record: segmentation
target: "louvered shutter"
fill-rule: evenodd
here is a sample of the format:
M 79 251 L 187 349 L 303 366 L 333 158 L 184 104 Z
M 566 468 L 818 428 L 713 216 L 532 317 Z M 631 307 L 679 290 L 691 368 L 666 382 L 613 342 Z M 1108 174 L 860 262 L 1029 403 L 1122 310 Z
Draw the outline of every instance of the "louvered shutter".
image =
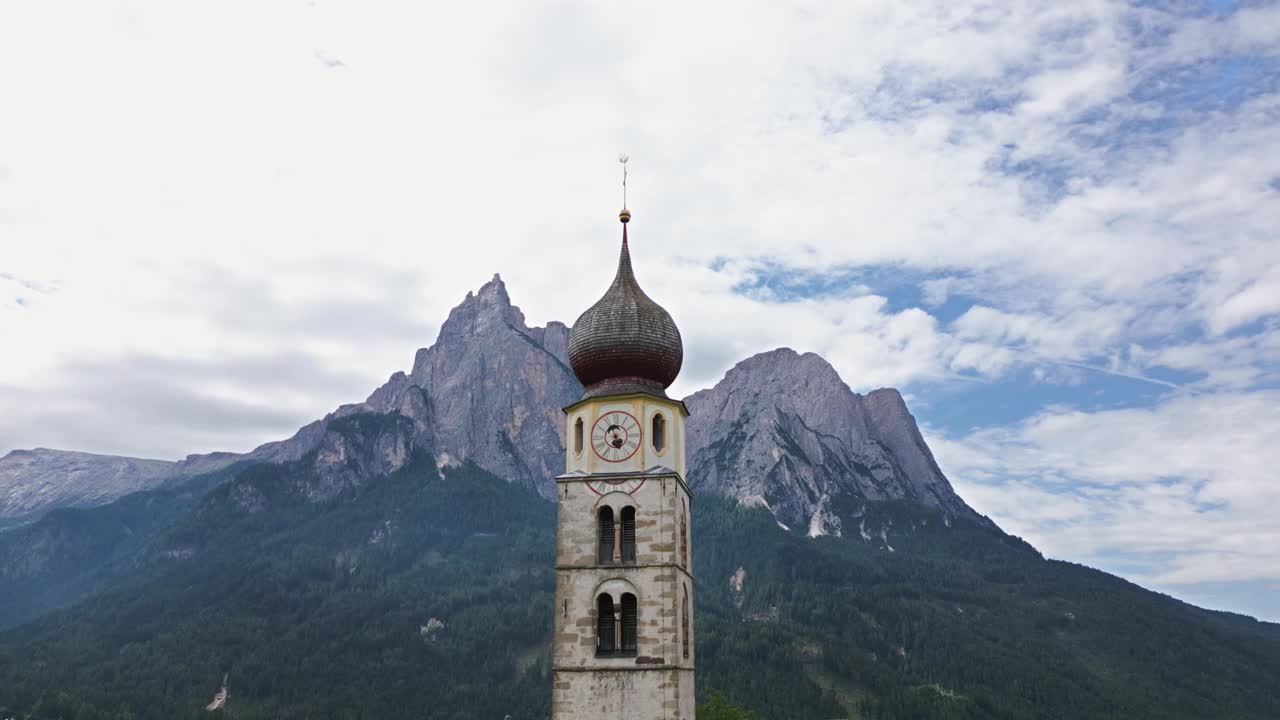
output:
M 622 619 L 621 650 L 625 652 L 634 653 L 637 649 L 638 620 L 637 615 L 638 610 L 636 597 L 629 593 L 622 596 Z
M 613 557 L 615 532 L 613 510 L 606 506 L 599 511 L 599 538 L 598 561 L 601 564 L 613 563 Z
M 597 654 L 602 655 L 612 654 L 615 649 L 615 623 L 612 599 L 609 595 L 603 594 L 598 597 L 597 616 Z
M 627 507 L 622 510 L 622 528 L 621 559 L 623 562 L 634 563 L 636 559 L 635 538 L 635 509 L 632 507 Z

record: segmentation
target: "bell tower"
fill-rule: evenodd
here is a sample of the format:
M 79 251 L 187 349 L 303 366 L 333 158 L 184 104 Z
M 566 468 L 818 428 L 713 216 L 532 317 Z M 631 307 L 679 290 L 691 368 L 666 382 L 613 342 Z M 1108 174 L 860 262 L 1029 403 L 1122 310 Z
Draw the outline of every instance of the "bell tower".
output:
M 665 390 L 677 377 L 683 358 L 681 336 L 670 315 L 640 289 L 633 273 L 626 232 L 631 213 L 622 210 L 622 248 L 616 275 L 605 295 L 578 318 L 569 336 L 569 362 L 585 389 L 582 399 L 564 409 L 567 424 L 566 473 L 557 477 L 558 511 L 552 718 L 556 720 L 694 720 L 694 678 L 693 587 L 689 517 L 691 496 L 686 483 L 685 404 L 667 397 Z

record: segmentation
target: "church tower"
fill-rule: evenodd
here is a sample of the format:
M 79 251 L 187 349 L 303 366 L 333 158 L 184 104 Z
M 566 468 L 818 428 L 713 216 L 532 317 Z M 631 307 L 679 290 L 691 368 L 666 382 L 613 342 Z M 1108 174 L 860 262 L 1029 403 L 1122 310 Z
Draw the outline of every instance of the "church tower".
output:
M 677 377 L 683 357 L 681 336 L 670 315 L 641 290 L 632 271 L 627 235 L 630 212 L 622 210 L 622 250 L 616 275 L 605 295 L 579 317 L 571 332 L 568 349 L 572 369 L 585 387 L 583 398 L 564 409 L 567 424 L 566 473 L 557 477 L 558 507 L 555 625 L 553 656 L 553 718 L 557 720 L 694 720 L 693 595 L 689 517 L 691 496 L 686 483 L 685 404 L 667 397 L 665 390 Z

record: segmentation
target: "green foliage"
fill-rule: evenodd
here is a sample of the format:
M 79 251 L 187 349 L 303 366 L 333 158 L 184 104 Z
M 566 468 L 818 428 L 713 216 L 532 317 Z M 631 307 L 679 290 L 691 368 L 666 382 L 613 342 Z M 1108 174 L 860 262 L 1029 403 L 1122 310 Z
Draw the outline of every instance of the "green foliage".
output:
M 699 720 L 754 720 L 754 715 L 746 710 L 729 704 L 720 692 L 712 690 L 708 692 L 707 700 L 697 706 L 696 714 Z
M 181 520 L 197 505 L 209 490 L 241 471 L 244 464 L 236 464 L 227 468 L 195 477 L 175 486 L 134 493 L 103 507 L 88 509 L 65 508 L 52 511 L 35 523 L 0 533 L 0 628 L 19 624 L 53 608 L 70 604 L 109 584 L 115 576 L 128 570 L 148 539 Z
M 303 503 L 297 489 L 314 481 L 305 464 L 249 467 L 204 498 L 159 519 L 151 534 L 112 551 L 113 578 L 106 589 L 71 607 L 0 634 L 0 716 L 144 720 L 218 717 L 204 710 L 227 673 L 230 685 L 229 717 L 253 718 L 548 718 L 556 509 L 537 495 L 469 466 L 438 474 L 430 458 L 420 458 L 396 474 L 351 487 L 329 502 Z M 1088 568 L 1044 559 L 1025 543 L 973 522 L 946 523 L 929 509 L 902 502 L 837 508 L 852 537 L 810 539 L 781 530 L 765 511 L 702 495 L 693 507 L 699 718 L 904 718 L 1241 718 L 1280 718 L 1280 628 L 1237 616 L 1203 611 Z M 859 523 L 888 528 L 894 550 L 858 537 Z M 349 432 L 380 433 L 382 419 L 345 419 Z M 236 500 L 251 489 L 269 502 L 251 512 Z M 740 594 L 727 580 L 742 569 Z
M 259 718 L 542 717 L 549 707 L 549 641 L 552 621 L 554 509 L 548 502 L 469 466 L 439 477 L 428 461 L 371 484 L 362 494 L 315 505 L 296 504 L 247 515 L 222 501 L 234 486 L 221 489 L 186 521 L 150 548 L 149 564 L 125 582 L 69 611 L 55 612 L 4 636 L 0 643 L 0 704 L 44 717 L 74 717 L 73 712 L 117 713 L 121 708 L 139 718 L 208 717 L 204 709 L 228 672 L 232 708 L 237 718 Z M 293 481 L 297 469 L 262 465 L 237 480 L 262 487 Z M 165 551 L 175 546 L 195 551 L 189 559 L 171 559 Z M 445 625 L 427 633 L 432 617 Z
M 765 510 L 737 507 L 728 499 L 701 497 L 697 505 L 699 685 L 720 688 L 763 717 L 966 718 L 1280 718 L 1280 696 L 1272 688 L 1280 670 L 1280 637 L 1275 626 L 1225 614 L 1208 612 L 1079 565 L 1046 560 L 1023 542 L 974 523 L 955 522 L 949 527 L 929 509 L 898 502 L 859 507 L 862 517 L 844 517 L 844 527 L 891 526 L 901 531 L 891 537 L 895 551 L 855 538 L 804 538 L 778 530 Z M 743 569 L 743 593 L 735 594 L 722 580 Z M 823 697 L 843 709 L 835 713 Z

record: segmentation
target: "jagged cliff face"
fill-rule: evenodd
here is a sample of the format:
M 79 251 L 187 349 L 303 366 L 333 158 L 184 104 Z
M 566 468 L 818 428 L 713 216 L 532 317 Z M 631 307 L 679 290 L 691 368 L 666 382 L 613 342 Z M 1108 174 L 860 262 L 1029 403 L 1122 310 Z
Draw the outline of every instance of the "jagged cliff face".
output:
M 329 429 L 334 420 L 360 413 L 397 413 L 412 423 L 406 450 L 430 454 L 441 467 L 470 461 L 509 481 L 534 488 L 545 497 L 555 497 L 553 477 L 564 470 L 564 422 L 561 408 L 579 399 L 583 390 L 567 364 L 568 327 L 555 321 L 544 327 L 528 327 L 519 308 L 512 304 L 502 279 L 497 275 L 451 311 L 432 346 L 418 350 L 410 373 L 396 372 L 363 403 L 344 405 L 324 419 L 308 425 L 288 440 L 262 445 L 247 456 L 252 459 L 270 462 L 295 461 L 319 447 L 316 472 L 344 463 L 343 455 L 327 447 L 338 439 Z M 310 493 L 320 499 L 326 492 Z
M 555 497 L 554 476 L 564 471 L 564 418 L 561 408 L 579 399 L 583 389 L 567 364 L 568 327 L 555 321 L 544 327 L 528 328 L 520 310 L 512 305 L 502 280 L 497 276 L 451 312 L 433 346 L 418 351 L 410 374 L 396 373 L 364 403 L 378 412 L 399 411 L 419 425 L 420 440 L 430 436 L 433 453 L 440 465 L 470 461 L 510 481 L 536 488 L 545 497 Z
M 455 465 L 469 460 L 498 476 L 534 489 L 547 498 L 556 496 L 555 476 L 564 472 L 564 417 L 560 409 L 582 396 L 582 387 L 567 364 L 568 327 L 561 323 L 549 323 L 545 328 L 530 328 L 519 308 L 513 305 L 501 278 L 497 275 L 450 312 L 433 344 L 416 352 L 411 373 L 395 373 L 364 402 L 343 406 L 281 442 L 268 443 L 247 455 L 250 459 L 274 462 L 292 461 L 337 440 L 329 428 L 334 420 L 358 413 L 400 414 L 413 425 L 407 449 L 431 455 L 439 465 Z M 317 471 L 340 463 L 343 455 L 326 451 L 316 456 Z
M 451 311 L 432 346 L 417 351 L 411 372 L 396 372 L 363 403 L 344 405 L 322 420 L 309 424 L 288 440 L 265 444 L 246 456 L 250 459 L 275 463 L 299 460 L 315 449 L 313 478 L 331 478 L 323 487 L 299 489 L 309 500 L 323 500 L 355 483 L 347 454 L 341 451 L 352 444 L 350 429 L 338 434 L 332 430 L 333 421 L 361 413 L 398 414 L 409 423 L 396 431 L 403 434 L 403 454 L 420 453 L 432 456 L 440 467 L 470 461 L 511 482 L 535 488 L 543 497 L 554 498 L 554 476 L 564 471 L 564 422 L 561 408 L 579 399 L 583 390 L 567 364 L 568 327 L 555 321 L 544 327 L 528 327 L 520 309 L 512 304 L 502 279 L 497 275 Z M 403 461 L 383 463 L 389 471 L 398 468 Z
M 333 500 L 344 494 L 352 494 L 361 490 L 370 483 L 394 473 L 409 464 L 416 453 L 429 454 L 429 440 L 420 433 L 415 420 L 399 413 L 375 414 L 365 412 L 327 420 L 313 450 L 295 463 L 283 482 L 277 473 L 244 472 L 212 493 L 203 504 L 206 508 L 229 503 L 240 510 L 251 514 L 267 510 L 276 504 L 315 503 Z M 259 465 L 257 469 L 271 466 Z
M 935 462 L 900 394 L 893 389 L 879 389 L 865 396 L 852 392 L 826 360 L 810 352 L 802 355 L 786 348 L 760 354 L 739 363 L 713 388 L 695 393 L 685 400 L 689 408 L 690 483 L 695 491 L 719 493 L 768 507 L 782 524 L 817 535 L 838 533 L 840 521 L 832 509 L 833 501 L 845 498 L 873 500 L 909 499 L 942 509 L 951 515 L 977 516 L 953 490 Z

